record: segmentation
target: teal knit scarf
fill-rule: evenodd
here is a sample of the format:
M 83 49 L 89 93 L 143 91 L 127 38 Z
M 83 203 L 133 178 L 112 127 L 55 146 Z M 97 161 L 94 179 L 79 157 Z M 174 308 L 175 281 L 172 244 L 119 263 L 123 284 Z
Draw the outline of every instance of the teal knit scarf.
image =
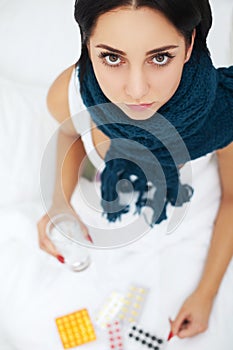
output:
M 138 195 L 135 205 L 136 212 L 140 213 L 142 207 L 147 206 L 153 208 L 153 215 L 151 225 L 159 223 L 166 218 L 166 209 L 168 202 L 175 206 L 180 206 L 191 199 L 193 191 L 190 185 L 180 183 L 179 170 L 180 165 L 226 146 L 233 141 L 233 67 L 216 69 L 213 65 L 210 58 L 206 53 L 193 50 L 192 56 L 184 67 L 180 84 L 174 95 L 160 110 L 147 120 L 132 120 L 117 106 L 111 103 L 102 92 L 94 74 L 91 62 L 87 65 L 84 77 L 80 83 L 80 91 L 85 106 L 89 108 L 91 117 L 99 129 L 105 133 L 111 140 L 111 145 L 106 155 L 105 162 L 105 168 L 101 175 L 101 191 L 102 199 L 101 203 L 108 220 L 113 222 L 129 210 L 129 205 L 122 205 L 117 192 L 127 192 L 133 189 Z M 150 186 L 154 188 L 153 196 L 147 194 Z M 77 74 L 80 78 L 78 67 Z

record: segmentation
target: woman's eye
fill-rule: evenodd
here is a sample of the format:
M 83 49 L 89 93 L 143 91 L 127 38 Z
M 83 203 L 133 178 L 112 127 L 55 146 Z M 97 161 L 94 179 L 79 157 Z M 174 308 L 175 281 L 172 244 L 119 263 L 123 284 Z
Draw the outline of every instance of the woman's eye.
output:
M 118 55 L 113 53 L 106 52 L 102 52 L 99 54 L 100 60 L 101 58 L 102 63 L 109 67 L 116 67 L 120 66 L 123 62 L 122 58 Z
M 110 65 L 117 65 L 121 63 L 121 61 L 119 57 L 116 55 L 112 54 L 110 55 L 106 55 L 105 58 L 106 63 Z
M 168 55 L 163 54 L 159 54 L 157 55 L 154 57 L 153 57 L 152 61 L 157 65 L 166 65 L 168 63 L 169 59 Z

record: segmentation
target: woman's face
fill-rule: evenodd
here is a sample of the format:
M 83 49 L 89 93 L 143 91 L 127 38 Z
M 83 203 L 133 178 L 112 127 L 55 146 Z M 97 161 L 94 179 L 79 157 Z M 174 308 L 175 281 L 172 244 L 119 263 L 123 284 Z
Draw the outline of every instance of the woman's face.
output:
M 185 43 L 185 39 L 169 21 L 159 12 L 149 8 L 145 7 L 139 9 L 127 8 L 122 7 L 103 14 L 98 19 L 96 25 L 88 43 L 89 54 L 97 80 L 104 94 L 112 103 L 117 104 L 131 119 L 146 119 L 150 117 L 173 96 L 179 85 L 181 79 L 183 67 L 185 63 L 191 55 L 192 45 L 188 48 Z

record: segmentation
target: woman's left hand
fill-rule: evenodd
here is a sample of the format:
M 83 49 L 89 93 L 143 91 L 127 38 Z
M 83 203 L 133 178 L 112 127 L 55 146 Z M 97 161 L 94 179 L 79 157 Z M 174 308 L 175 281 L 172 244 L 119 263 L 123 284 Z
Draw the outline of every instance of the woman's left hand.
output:
M 175 320 L 171 321 L 171 329 L 172 333 L 180 338 L 192 337 L 193 336 L 206 331 L 208 326 L 209 319 L 213 304 L 214 298 L 201 294 L 203 293 L 196 291 L 190 295 L 185 301 L 182 306 Z

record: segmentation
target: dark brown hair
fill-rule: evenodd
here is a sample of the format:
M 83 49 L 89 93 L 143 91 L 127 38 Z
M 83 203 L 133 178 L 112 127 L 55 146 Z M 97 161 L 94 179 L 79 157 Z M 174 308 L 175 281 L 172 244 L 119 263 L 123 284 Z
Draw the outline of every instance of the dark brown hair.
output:
M 80 73 L 81 79 L 84 74 L 86 64 L 89 59 L 87 48 L 87 43 L 93 31 L 99 16 L 116 8 L 121 7 L 131 7 L 137 9 L 137 8 L 146 7 L 160 11 L 177 29 L 184 37 L 187 44 L 191 43 L 192 34 L 194 29 L 196 29 L 195 46 L 198 50 L 203 50 L 209 53 L 206 42 L 207 36 L 212 24 L 212 17 L 210 5 L 208 0 L 76 0 L 75 5 L 75 19 L 79 25 L 81 34 L 82 44 L 82 49 L 80 58 L 77 63 L 80 67 Z

